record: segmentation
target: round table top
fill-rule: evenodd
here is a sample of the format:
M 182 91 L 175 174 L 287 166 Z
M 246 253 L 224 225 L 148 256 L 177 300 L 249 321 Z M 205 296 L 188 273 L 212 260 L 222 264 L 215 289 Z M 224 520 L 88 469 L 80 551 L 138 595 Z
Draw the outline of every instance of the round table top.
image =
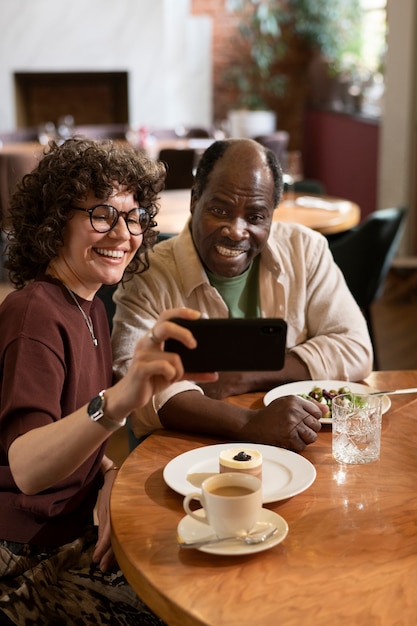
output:
M 42 155 L 43 149 L 44 151 L 44 146 L 38 142 L 10 142 L 4 143 L 0 142 L 0 153 L 7 154 L 19 154 L 30 153 L 38 155 Z
M 415 431 L 417 395 L 391 396 L 392 406 L 383 418 L 380 461 L 364 465 L 344 465 L 334 461 L 331 452 L 331 426 L 323 426 L 316 443 L 309 446 L 302 455 L 314 465 L 318 474 L 312 486 L 295 496 L 263 506 L 283 517 L 289 525 L 289 532 L 283 542 L 264 552 L 237 556 L 217 555 L 177 548 L 176 539 L 177 525 L 185 516 L 182 506 L 183 497 L 164 483 L 163 470 L 168 462 L 183 452 L 219 442 L 212 438 L 157 430 L 131 453 L 120 470 L 111 495 L 111 515 L 113 544 L 118 561 L 128 580 L 145 602 L 171 626 L 222 625 L 234 626 L 323 625 L 358 626 L 404 624 L 414 624 L 417 605 L 415 590 L 417 530 L 416 517 L 417 509 Z M 417 386 L 417 371 L 374 372 L 366 381 L 375 389 L 388 389 Z M 262 401 L 262 394 L 247 394 L 229 400 L 242 405 L 256 408 Z
M 330 196 L 321 196 L 309 194 L 294 194 L 286 193 L 274 213 L 273 220 L 278 221 L 299 223 L 325 234 L 333 234 L 347 230 L 358 224 L 360 220 L 360 209 L 358 205 L 350 201 Z M 165 190 L 160 193 L 160 210 L 156 218 L 158 230 L 163 233 L 172 234 L 178 233 L 186 223 L 190 213 L 191 189 L 182 189 L 178 190 Z

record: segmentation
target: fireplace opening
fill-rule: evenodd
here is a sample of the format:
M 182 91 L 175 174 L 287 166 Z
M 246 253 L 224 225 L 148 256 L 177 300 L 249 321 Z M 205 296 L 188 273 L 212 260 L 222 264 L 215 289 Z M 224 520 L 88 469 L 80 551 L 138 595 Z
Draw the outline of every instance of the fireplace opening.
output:
M 129 123 L 128 114 L 128 72 L 73 72 L 21 73 L 14 73 L 14 79 L 16 99 L 16 118 L 18 127 L 27 127 L 36 126 L 49 122 L 56 124 L 60 118 L 69 115 L 73 117 L 76 125 L 91 124 L 125 124 Z

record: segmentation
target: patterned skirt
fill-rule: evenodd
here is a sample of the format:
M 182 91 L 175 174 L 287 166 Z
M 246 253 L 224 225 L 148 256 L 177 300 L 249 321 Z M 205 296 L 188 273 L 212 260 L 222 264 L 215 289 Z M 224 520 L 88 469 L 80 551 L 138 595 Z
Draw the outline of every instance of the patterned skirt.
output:
M 79 626 L 101 625 L 122 626 L 163 626 L 163 622 L 147 607 L 141 601 L 117 568 L 103 573 L 91 561 L 97 539 L 96 529 L 91 529 L 85 536 L 54 550 L 46 550 L 0 541 L 0 625 L 6 623 L 21 626 L 33 626 L 41 624 L 52 626 L 74 625 Z

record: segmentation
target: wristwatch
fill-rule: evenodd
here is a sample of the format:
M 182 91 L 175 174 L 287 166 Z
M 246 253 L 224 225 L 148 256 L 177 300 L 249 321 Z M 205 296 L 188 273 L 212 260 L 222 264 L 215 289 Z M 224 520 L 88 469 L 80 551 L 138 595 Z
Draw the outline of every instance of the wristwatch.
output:
M 113 432 L 124 426 L 126 423 L 126 418 L 121 422 L 113 420 L 104 414 L 105 408 L 105 390 L 102 391 L 90 401 L 87 408 L 87 412 L 89 417 L 92 421 L 100 423 L 106 430 Z

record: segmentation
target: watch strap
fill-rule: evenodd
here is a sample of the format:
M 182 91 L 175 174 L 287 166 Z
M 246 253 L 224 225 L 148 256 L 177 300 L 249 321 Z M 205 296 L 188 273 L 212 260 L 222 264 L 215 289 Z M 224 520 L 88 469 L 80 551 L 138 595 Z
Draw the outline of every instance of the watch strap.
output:
M 112 419 L 105 415 L 105 390 L 101 390 L 97 396 L 92 399 L 88 405 L 87 412 L 90 420 L 98 423 L 104 427 L 107 431 L 113 432 L 124 426 L 126 423 L 126 418 L 120 422 Z
M 123 427 L 126 423 L 126 418 L 121 422 L 113 420 L 104 415 L 98 420 L 95 421 L 102 426 L 107 430 L 111 432 L 117 431 L 119 428 Z

